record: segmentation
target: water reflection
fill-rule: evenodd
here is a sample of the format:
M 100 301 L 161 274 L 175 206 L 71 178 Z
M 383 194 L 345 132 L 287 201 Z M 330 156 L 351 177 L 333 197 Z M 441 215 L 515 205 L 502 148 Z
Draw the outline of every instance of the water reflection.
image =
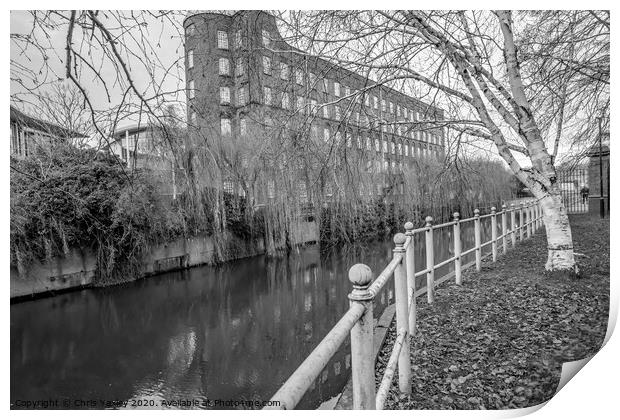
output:
M 345 275 L 352 264 L 362 261 L 370 266 L 376 275 L 388 263 L 393 245 L 390 241 L 361 247 L 348 247 L 321 253 L 315 245 L 289 255 L 275 258 L 258 257 L 245 259 L 218 267 L 203 267 L 157 276 L 135 283 L 107 289 L 79 291 L 11 306 L 11 400 L 33 400 L 54 398 L 119 400 L 140 399 L 157 402 L 182 398 L 236 400 L 268 400 L 347 310 L 350 285 Z M 351 364 L 348 343 L 341 348 L 322 372 L 298 407 L 313 408 L 337 394 L 347 381 Z M 435 253 L 437 262 L 451 255 L 452 229 L 445 229 L 435 235 Z M 379 317 L 384 307 L 395 300 L 391 281 L 375 301 L 375 315 Z M 423 236 L 419 236 L 416 248 L 416 270 L 424 269 Z M 490 221 L 483 223 L 483 241 L 489 240 Z M 474 237 L 468 227 L 463 226 L 463 238 Z M 474 245 L 472 241 L 465 241 L 464 250 Z M 441 275 L 450 267 L 444 267 L 436 274 Z M 425 278 L 418 278 L 418 285 L 425 284 Z

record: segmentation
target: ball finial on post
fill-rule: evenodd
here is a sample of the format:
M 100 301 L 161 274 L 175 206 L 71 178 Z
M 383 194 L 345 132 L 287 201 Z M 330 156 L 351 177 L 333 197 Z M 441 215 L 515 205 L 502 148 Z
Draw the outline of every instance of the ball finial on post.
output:
M 454 221 L 458 221 L 460 217 L 460 213 L 459 212 L 455 212 L 453 215 Z
M 479 217 L 480 213 L 480 211 L 477 207 L 475 210 L 474 208 L 474 215 L 475 217 Z
M 494 207 L 491 207 L 491 213 L 496 213 L 496 207 L 492 206 Z
M 349 270 L 348 274 L 349 280 L 352 284 L 354 289 L 361 290 L 365 289 L 369 286 L 372 281 L 372 270 L 368 266 L 364 264 L 359 263 L 352 266 Z
M 427 216 L 425 219 L 426 225 L 426 227 L 428 227 L 432 225 L 433 219 L 431 216 Z
M 412 222 L 409 221 L 405 223 L 404 227 L 407 232 L 408 232 L 414 229 L 414 226 Z
M 402 248 L 407 238 L 405 234 L 401 233 L 398 233 L 394 235 L 393 239 L 394 243 L 397 248 Z

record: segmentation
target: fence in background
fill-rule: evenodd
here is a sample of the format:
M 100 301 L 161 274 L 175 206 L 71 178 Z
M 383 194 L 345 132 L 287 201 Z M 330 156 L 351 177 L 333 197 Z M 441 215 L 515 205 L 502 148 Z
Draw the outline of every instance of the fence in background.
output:
M 489 214 L 481 215 L 479 209 L 475 209 L 473 217 L 461 220 L 458 213 L 454 213 L 454 220 L 434 226 L 432 217 L 426 217 L 426 226 L 416 229 L 411 221 L 405 224 L 405 232 L 394 235 L 395 246 L 392 259 L 374 281 L 370 267 L 363 264 L 355 264 L 348 272 L 353 289 L 349 296 L 350 308 L 282 386 L 271 399 L 280 403 L 265 409 L 294 409 L 349 334 L 351 339 L 351 358 L 353 401 L 353 409 L 383 409 L 394 375 L 398 371 L 398 386 L 401 393 L 411 394 L 411 378 L 409 338 L 415 334 L 416 320 L 416 297 L 426 294 L 428 303 L 433 303 L 435 299 L 435 270 L 453 262 L 456 285 L 462 284 L 462 258 L 474 252 L 476 270 L 480 272 L 483 247 L 490 245 L 492 260 L 496 262 L 500 247 L 504 254 L 519 241 L 529 238 L 542 224 L 542 210 L 538 202 L 532 200 L 503 207 L 499 213 L 494 206 Z M 378 390 L 375 389 L 375 357 L 373 353 L 373 300 L 393 276 L 395 284 L 396 325 L 397 335 Z M 434 259 L 433 231 L 452 226 L 454 235 L 454 256 L 438 263 Z M 462 251 L 461 226 L 466 223 L 474 223 L 474 247 Z M 426 265 L 423 270 L 415 272 L 415 240 L 424 240 Z M 491 217 L 491 240 L 481 244 L 481 220 Z M 416 290 L 415 279 L 426 275 L 426 286 Z
M 589 189 L 588 172 L 587 168 L 575 168 L 568 170 L 561 170 L 557 172 L 557 182 L 568 214 L 588 213 L 589 209 L 588 201 L 589 193 Z

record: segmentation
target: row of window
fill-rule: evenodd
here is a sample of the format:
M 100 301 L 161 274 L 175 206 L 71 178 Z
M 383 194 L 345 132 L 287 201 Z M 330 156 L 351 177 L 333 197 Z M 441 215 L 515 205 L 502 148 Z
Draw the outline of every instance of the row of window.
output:
M 346 97 L 350 97 L 354 98 L 356 102 L 361 104 L 363 95 L 365 106 L 370 109 L 378 110 L 380 102 L 381 112 L 392 114 L 394 117 L 408 119 L 412 122 L 418 121 L 422 118 L 422 114 L 415 110 L 411 110 L 406 107 L 389 100 L 383 99 L 379 100 L 379 97 L 353 90 L 347 86 L 343 86 L 337 81 L 333 81 L 333 91 L 329 90 L 330 80 L 326 78 L 319 81 L 317 77 L 314 73 L 310 72 L 308 75 L 308 84 L 310 88 L 320 90 L 325 93 L 332 94 L 337 98 Z M 281 80 L 288 80 L 291 73 L 291 66 L 281 61 L 275 70 L 272 65 L 272 61 L 270 57 L 264 56 L 262 57 L 263 73 L 267 75 L 273 75 L 273 71 L 277 71 Z M 299 85 L 304 85 L 304 77 L 305 71 L 299 68 L 293 69 L 295 83 Z
M 441 147 L 431 145 L 421 144 L 408 144 L 407 142 L 381 141 L 376 137 L 373 141 L 369 136 L 364 139 L 360 136 L 357 136 L 356 143 L 358 149 L 365 149 L 370 152 L 373 148 L 373 144 L 376 152 L 381 152 L 386 154 L 390 153 L 394 155 L 405 156 L 426 156 L 427 150 L 430 155 L 433 151 L 438 155 Z M 231 120 L 228 118 L 221 118 L 220 123 L 220 131 L 222 136 L 232 136 L 232 131 Z M 240 118 L 240 136 L 247 136 L 247 122 L 245 118 Z M 323 138 L 324 142 L 328 142 L 332 136 L 330 129 L 326 127 L 323 130 Z M 337 145 L 341 144 L 342 140 L 342 132 L 336 130 L 334 134 L 334 139 Z M 319 139 L 319 127 L 313 124 L 312 129 L 312 136 Z M 351 147 L 353 146 L 351 133 L 346 133 L 346 146 Z
M 409 135 L 412 140 L 419 140 L 437 144 L 441 141 L 438 135 L 424 131 L 418 131 L 410 130 Z M 296 102 L 296 111 L 305 112 L 309 107 L 312 114 L 316 115 L 319 108 L 317 101 L 313 99 L 308 103 L 306 99 L 297 95 Z M 381 125 L 381 130 L 386 133 L 396 134 L 399 136 L 407 136 L 407 128 L 400 124 L 396 125 L 386 123 Z M 322 105 L 322 117 L 327 119 L 330 118 L 330 108 L 334 109 L 333 117 L 337 120 L 342 120 L 342 114 L 341 107 L 337 105 L 336 106 Z M 235 90 L 237 94 L 236 101 L 237 106 L 245 106 L 248 102 L 248 89 L 246 85 Z M 220 105 L 231 105 L 231 87 L 220 87 Z M 367 116 L 361 115 L 357 111 L 354 116 L 353 122 L 360 126 L 370 127 L 370 121 Z M 266 105 L 274 105 L 272 90 L 270 87 L 264 87 L 263 94 L 263 100 Z M 288 93 L 284 92 L 281 97 L 281 101 L 279 105 L 284 109 L 291 110 L 291 105 Z
M 224 50 L 229 50 L 229 40 L 228 33 L 223 30 L 217 30 L 216 35 L 217 44 L 217 48 Z M 261 32 L 262 39 L 262 43 L 264 47 L 269 47 L 272 41 L 272 37 L 268 30 L 263 29 Z M 235 33 L 235 48 L 240 48 L 243 44 L 243 39 L 241 30 L 237 30 Z M 196 34 L 196 28 L 195 24 L 191 23 L 186 27 L 186 33 L 188 36 L 192 36 Z

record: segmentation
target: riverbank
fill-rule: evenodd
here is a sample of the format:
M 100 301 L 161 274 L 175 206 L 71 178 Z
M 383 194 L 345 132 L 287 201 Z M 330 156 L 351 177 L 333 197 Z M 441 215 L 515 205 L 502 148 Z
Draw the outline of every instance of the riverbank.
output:
M 16 267 L 10 266 L 10 297 L 12 302 L 32 299 L 58 293 L 92 287 L 102 287 L 131 282 L 154 275 L 204 265 L 214 264 L 215 246 L 212 236 L 198 235 L 151 246 L 144 254 L 138 275 L 102 285 L 96 284 L 95 275 L 97 259 L 93 251 L 85 249 L 73 248 L 63 257 L 57 257 L 49 261 L 36 262 L 30 265 L 27 272 L 20 275 Z M 225 249 L 222 262 L 231 261 L 264 254 L 266 247 L 263 239 L 248 241 L 229 233 L 225 237 Z M 296 224 L 293 234 L 293 246 L 298 246 L 319 241 L 318 228 L 315 222 L 300 222 Z
M 501 255 L 496 263 L 485 261 L 480 272 L 470 269 L 463 274 L 463 286 L 456 286 L 452 281 L 436 290 L 436 302 L 431 306 L 422 298 L 418 298 L 418 318 L 417 331 L 411 342 L 412 378 L 412 392 L 410 396 L 400 396 L 395 381 L 386 403 L 387 409 L 505 409 L 530 407 L 548 400 L 555 394 L 560 378 L 562 363 L 592 356 L 601 346 L 607 329 L 609 302 L 609 219 L 602 220 L 585 216 L 570 216 L 576 256 L 581 272 L 578 279 L 547 277 L 543 269 L 547 254 L 544 229 L 539 230 L 531 239 L 520 243 L 505 256 Z M 376 374 L 377 382 L 381 379 L 395 336 L 392 324 L 378 358 Z

